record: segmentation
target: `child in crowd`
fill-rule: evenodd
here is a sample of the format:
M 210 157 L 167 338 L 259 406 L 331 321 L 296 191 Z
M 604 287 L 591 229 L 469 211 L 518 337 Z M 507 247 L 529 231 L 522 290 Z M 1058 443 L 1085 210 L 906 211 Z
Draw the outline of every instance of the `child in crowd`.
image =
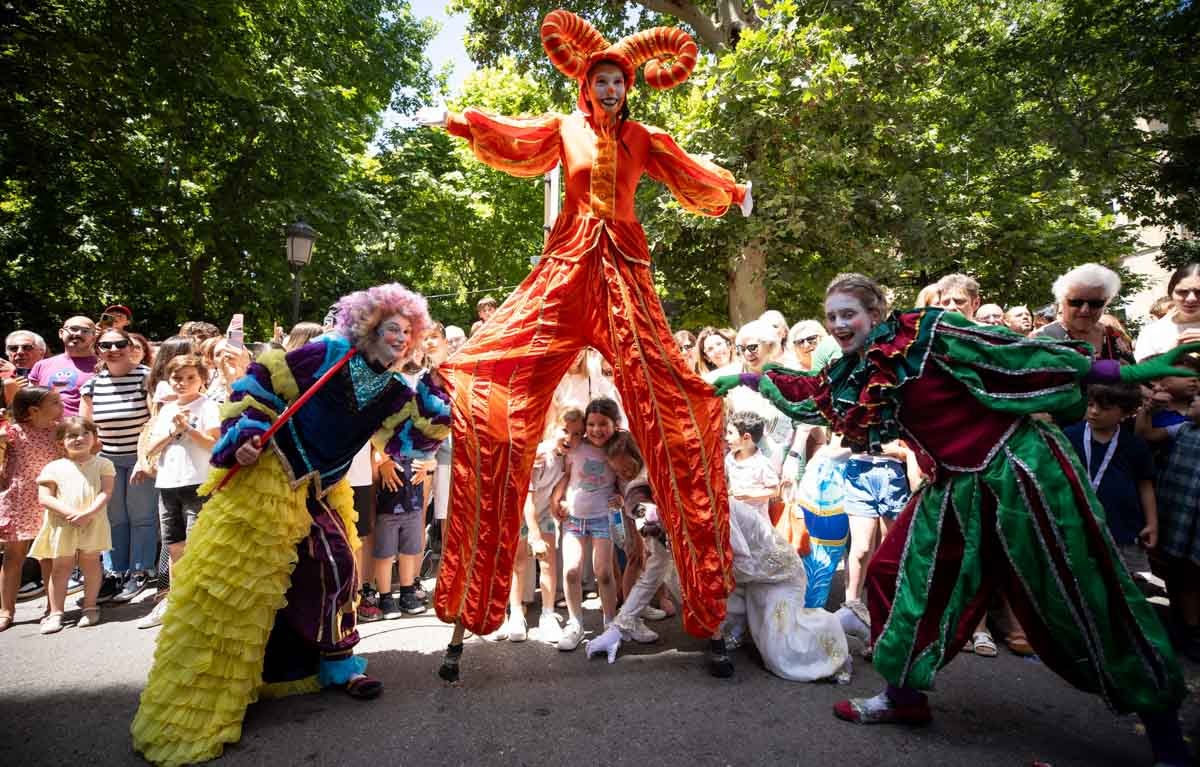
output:
M 757 446 L 763 435 L 765 423 L 761 417 L 749 411 L 741 411 L 731 415 L 726 428 L 726 437 L 729 448 L 725 461 L 725 468 L 730 496 L 760 510 L 765 517 L 769 516 L 768 506 L 770 499 L 778 495 L 780 482 L 779 475 Z
M 55 432 L 63 411 L 60 395 L 49 387 L 29 386 L 18 390 L 11 404 L 12 423 L 3 424 L 6 428 L 0 431 L 0 487 L 4 488 L 0 495 L 0 542 L 4 543 L 5 554 L 0 570 L 0 632 L 12 626 L 22 570 L 28 551 L 42 524 L 42 506 L 38 499 L 37 479 L 44 467 L 61 455 L 61 444 Z M 43 572 L 44 581 L 49 573 Z
M 45 509 L 42 526 L 30 550 L 30 556 L 52 560 L 48 584 L 49 615 L 42 621 L 41 634 L 51 634 L 62 630 L 67 584 L 77 557 L 84 579 L 85 591 L 82 616 L 78 622 L 79 628 L 99 624 L 97 601 L 102 575 L 100 554 L 113 546 L 107 514 L 107 502 L 112 493 L 116 471 L 113 463 L 106 458 L 96 455 L 99 437 L 95 424 L 86 419 L 76 416 L 65 419 L 59 426 L 56 433 L 67 456 L 48 463 L 38 476 L 39 501 Z
M 159 524 L 162 542 L 168 549 L 170 575 L 184 552 L 186 539 L 197 519 L 203 502 L 197 491 L 207 476 L 211 450 L 220 433 L 219 405 L 204 395 L 210 373 L 200 357 L 182 354 L 170 360 L 165 371 L 174 397 L 158 410 L 151 428 L 147 457 L 155 467 L 155 486 L 159 492 Z M 160 626 L 167 601 L 164 597 L 138 624 L 139 629 Z
M 1170 441 L 1182 426 L 1190 421 L 1189 412 L 1193 399 L 1200 391 L 1200 378 L 1165 377 L 1153 382 L 1150 386 L 1148 406 L 1138 419 L 1137 428 L 1139 435 L 1156 447 L 1156 455 L 1161 461 L 1166 459 Z M 1200 371 L 1200 362 L 1189 356 L 1179 358 L 1176 364 Z M 1154 360 L 1153 355 L 1144 361 Z
M 476 310 L 478 319 L 472 324 L 471 331 L 471 336 L 474 336 L 483 325 L 494 313 L 498 307 L 498 303 L 496 299 L 490 296 L 485 296 L 477 302 Z
M 377 501 L 375 528 L 373 537 L 374 574 L 380 596 L 379 605 L 383 619 L 395 619 L 405 615 L 416 615 L 426 612 L 427 606 L 418 592 L 419 572 L 423 543 L 424 512 L 426 505 L 427 472 L 422 462 L 405 457 L 399 461 L 385 460 L 380 467 L 381 481 Z M 392 563 L 397 563 L 400 587 L 398 593 L 393 593 Z
M 629 590 L 619 613 L 602 634 L 586 643 L 586 653 L 589 658 L 597 654 L 606 654 L 610 663 L 614 662 L 622 641 L 631 640 L 641 643 L 652 643 L 658 641 L 658 634 L 645 625 L 642 616 L 657 591 L 673 572 L 673 561 L 644 470 L 644 460 L 630 433 L 623 431 L 616 434 L 606 446 L 608 464 L 623 486 L 622 505 L 624 516 L 635 520 L 635 526 L 647 550 L 642 570 L 636 582 Z
M 358 554 L 358 569 L 362 581 L 357 616 L 360 623 L 374 622 L 383 619 L 379 593 L 373 585 L 373 539 L 377 507 L 378 481 L 372 444 L 368 442 L 356 454 L 346 475 L 353 494 L 353 504 L 357 515 L 355 524 L 360 543 Z
M 194 345 L 191 337 L 183 335 L 177 335 L 169 338 L 161 344 L 154 357 L 154 363 L 147 381 L 147 388 L 151 393 L 151 408 L 156 408 L 174 399 L 175 395 L 168 379 L 167 367 L 171 360 L 179 356 L 194 354 Z
M 585 413 L 577 408 L 568 408 L 559 414 L 559 434 L 539 444 L 532 471 L 530 491 L 523 510 L 524 518 L 521 534 L 527 545 L 518 545 L 514 566 L 514 576 L 510 592 L 510 617 L 492 639 L 522 642 L 527 632 L 522 597 L 525 592 L 524 580 L 528 569 L 527 562 L 531 552 L 538 561 L 541 610 L 538 626 L 538 640 L 555 645 L 563 638 L 560 620 L 554 609 L 557 582 L 556 561 L 557 522 L 553 510 L 553 494 L 564 473 L 564 456 L 583 441 Z
M 1157 486 L 1159 510 L 1159 548 L 1168 560 L 1168 590 L 1175 619 L 1185 633 L 1184 652 L 1193 660 L 1200 661 L 1200 395 L 1192 400 L 1188 413 L 1189 421 L 1175 428 L 1173 444 L 1159 473 Z
M 1129 427 L 1122 428 L 1122 423 L 1136 414 L 1143 403 L 1139 386 L 1131 384 L 1091 384 L 1086 391 L 1088 401 L 1085 421 L 1068 427 L 1064 431 L 1084 465 L 1085 472 L 1104 510 L 1106 522 L 1124 564 L 1137 581 L 1143 580 L 1150 571 L 1148 550 L 1155 547 L 1158 535 L 1158 519 L 1154 485 L 1154 464 L 1148 445 Z
M 613 549 L 609 507 L 610 501 L 617 494 L 616 477 L 609 465 L 604 448 L 622 423 L 619 408 L 613 399 L 598 398 L 591 401 L 585 410 L 584 439 L 567 452 L 563 476 L 555 488 L 553 507 L 560 522 L 564 522 L 563 549 L 563 565 L 565 573 L 565 593 L 569 617 L 557 646 L 560 651 L 573 651 L 582 640 L 582 566 L 585 542 L 591 545 L 593 567 L 602 604 L 605 626 L 615 617 L 617 597 L 613 568 Z

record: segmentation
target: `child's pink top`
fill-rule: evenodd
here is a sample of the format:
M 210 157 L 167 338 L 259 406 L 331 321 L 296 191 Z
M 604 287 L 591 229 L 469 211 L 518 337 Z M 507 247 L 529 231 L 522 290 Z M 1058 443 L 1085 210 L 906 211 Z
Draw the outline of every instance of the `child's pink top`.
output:
M 566 499 L 570 516 L 581 519 L 605 518 L 609 513 L 609 501 L 616 493 L 616 477 L 607 462 L 605 451 L 584 440 L 580 444 L 570 450 L 566 459 L 570 472 L 566 492 Z
M 62 455 L 56 437 L 56 428 L 39 429 L 26 424 L 10 423 L 7 428 L 9 442 L 5 467 L 0 482 L 0 524 L 0 541 L 11 542 L 35 538 L 42 524 L 43 510 L 38 501 L 37 477 L 45 466 Z

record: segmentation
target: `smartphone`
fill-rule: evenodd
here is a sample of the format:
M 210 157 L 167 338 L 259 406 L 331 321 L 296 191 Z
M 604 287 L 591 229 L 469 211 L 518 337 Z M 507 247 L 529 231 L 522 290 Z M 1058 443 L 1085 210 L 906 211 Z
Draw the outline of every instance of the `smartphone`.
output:
M 230 345 L 239 348 L 244 348 L 244 315 L 241 313 L 235 313 L 232 318 L 227 331 L 227 339 Z

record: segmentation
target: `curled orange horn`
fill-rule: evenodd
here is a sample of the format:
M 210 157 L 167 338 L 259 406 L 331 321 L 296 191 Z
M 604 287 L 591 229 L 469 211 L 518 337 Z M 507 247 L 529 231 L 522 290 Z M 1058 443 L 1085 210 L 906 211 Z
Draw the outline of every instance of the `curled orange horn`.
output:
M 571 12 L 560 9 L 548 14 L 544 20 L 541 29 L 543 46 L 549 58 L 556 68 L 569 78 L 581 80 L 586 77 L 589 58 L 594 52 L 608 48 L 610 44 L 591 24 Z
M 692 37 L 680 28 L 657 27 L 636 33 L 625 38 L 613 47 L 623 53 L 630 61 L 635 69 L 645 64 L 644 76 L 647 84 L 656 89 L 669 89 L 686 81 L 694 68 L 698 57 L 698 48 Z

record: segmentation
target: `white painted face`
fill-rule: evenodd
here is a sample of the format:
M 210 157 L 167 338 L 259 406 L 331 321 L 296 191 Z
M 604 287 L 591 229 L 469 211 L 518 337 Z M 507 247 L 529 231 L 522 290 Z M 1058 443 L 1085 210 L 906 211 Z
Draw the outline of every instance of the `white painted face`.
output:
M 613 64 L 602 63 L 596 66 L 590 74 L 588 83 L 591 101 L 594 109 L 601 110 L 609 116 L 614 117 L 619 113 L 625 100 L 626 90 L 626 85 L 623 72 L 619 67 Z
M 844 354 L 857 353 L 861 351 L 869 334 L 878 320 L 878 312 L 869 312 L 858 298 L 852 294 L 840 292 L 828 294 L 825 303 L 827 329 L 837 342 Z
M 372 361 L 385 366 L 390 366 L 397 362 L 407 359 L 411 350 L 411 323 L 408 318 L 401 314 L 396 314 L 384 318 L 377 327 L 374 336 L 368 343 L 368 348 L 364 350 Z

